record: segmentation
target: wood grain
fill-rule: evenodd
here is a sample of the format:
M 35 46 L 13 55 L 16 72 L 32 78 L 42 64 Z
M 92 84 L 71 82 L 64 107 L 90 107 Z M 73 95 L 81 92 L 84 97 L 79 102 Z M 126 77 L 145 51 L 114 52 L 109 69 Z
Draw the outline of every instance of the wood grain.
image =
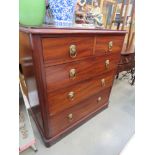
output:
M 45 69 L 46 73 L 47 91 L 50 92 L 54 91 L 58 89 L 66 87 L 91 78 L 95 76 L 100 75 L 104 73 L 112 70 L 115 69 L 118 62 L 118 60 L 120 56 L 119 54 L 113 54 L 115 55 L 102 56 L 94 57 L 96 56 L 87 59 L 70 63 L 48 67 Z M 71 69 L 76 69 L 76 77 L 74 78 L 70 78 L 69 73 Z M 110 62 L 108 70 L 105 65 L 105 61 L 107 60 L 111 61 Z
M 37 103 L 37 104 L 31 107 L 32 114 L 35 120 L 46 146 L 49 146 L 63 137 L 102 110 L 108 106 L 108 101 L 119 59 L 123 41 L 126 31 L 115 31 L 99 29 L 62 28 L 45 27 L 38 27 L 28 28 L 20 26 L 20 64 L 28 90 L 30 104 Z M 76 44 L 78 53 L 76 58 L 72 58 L 69 57 L 68 49 L 71 44 Z M 113 52 L 107 52 L 107 46 L 109 41 L 113 40 Z M 67 98 L 70 91 L 75 91 L 75 97 L 72 101 Z M 68 75 L 71 69 L 76 69 L 76 75 L 73 79 Z M 101 86 L 101 79 L 105 78 L 105 87 Z M 67 117 L 71 113 L 73 114 L 73 118 L 70 122 Z M 98 97 L 102 97 L 101 103 L 97 103 Z M 108 61 L 109 63 L 108 68 L 104 63 Z
M 114 35 L 116 34 L 125 36 L 124 35 L 128 32 L 124 30 L 125 31 L 113 30 L 104 29 L 100 28 L 102 29 L 86 28 L 79 28 L 75 27 L 74 29 L 74 27 L 70 28 L 72 27 L 66 28 L 59 28 L 51 26 L 35 27 L 25 27 L 21 26 L 19 27 L 20 31 L 27 33 L 36 34 L 49 34 L 47 35 L 54 34 L 72 34 L 70 35 L 75 34 L 102 34 Z
M 43 57 L 45 62 L 50 61 L 52 65 L 53 64 L 60 61 L 64 63 L 65 62 L 75 60 L 79 60 L 80 58 L 87 57 L 93 54 L 93 48 L 94 38 L 92 37 L 83 36 L 82 39 L 80 36 L 76 37 L 70 37 L 64 36 L 66 37 L 47 38 L 43 38 L 42 40 L 43 52 Z M 77 54 L 75 58 L 70 57 L 69 51 L 69 47 L 72 45 L 74 45 L 76 46 L 76 50 Z
M 73 107 L 66 110 L 58 115 L 53 116 L 49 116 L 50 118 L 50 124 L 51 122 L 50 130 L 51 136 L 54 136 L 65 129 L 66 128 L 75 123 L 82 118 L 88 115 L 93 111 L 102 106 L 108 102 L 108 95 L 110 91 L 110 89 L 106 89 L 105 91 L 102 91 L 89 98 L 80 104 L 77 105 Z M 71 120 L 68 119 L 68 115 L 71 114 L 73 115 L 73 119 Z M 102 97 L 102 100 L 98 103 L 97 101 L 98 97 Z
M 76 85 L 63 89 L 48 94 L 49 110 L 50 115 L 52 116 L 63 111 L 64 110 L 77 104 L 78 104 L 85 99 L 90 97 L 96 93 L 109 87 L 112 85 L 114 74 L 115 76 L 115 70 L 112 71 L 107 73 L 89 80 L 85 81 L 82 82 Z M 72 90 L 75 94 L 76 95 L 72 98 L 74 99 L 69 99 L 68 95 Z M 103 86 L 101 82 L 102 78 L 103 79 L 105 80 L 105 84 Z
M 121 51 L 124 39 L 124 37 L 120 36 L 98 36 L 96 39 L 95 53 L 98 54 L 106 54 L 119 53 Z M 110 41 L 114 42 L 113 43 L 112 51 L 109 51 L 108 46 Z
M 27 33 L 20 32 L 19 35 L 19 51 L 20 49 L 19 58 L 19 62 L 21 66 L 25 81 L 28 94 L 28 98 L 31 109 L 32 107 L 32 111 L 33 111 L 37 121 L 38 121 L 38 125 L 39 124 L 42 131 L 43 133 L 44 131 L 44 123 L 42 117 L 42 112 L 41 103 L 39 100 L 39 94 L 38 90 L 36 77 L 35 73 L 35 69 L 33 55 L 32 45 L 30 39 L 30 35 L 26 34 Z M 35 110 L 38 109 L 37 111 Z

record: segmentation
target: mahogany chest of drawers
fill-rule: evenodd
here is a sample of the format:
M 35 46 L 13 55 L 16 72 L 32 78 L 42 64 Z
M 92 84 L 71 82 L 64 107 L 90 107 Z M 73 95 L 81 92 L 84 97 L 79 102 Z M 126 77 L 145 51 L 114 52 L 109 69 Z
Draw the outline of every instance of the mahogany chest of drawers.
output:
M 110 94 L 114 78 L 117 68 L 124 39 L 126 32 L 124 31 L 116 31 L 96 29 L 90 29 L 60 28 L 62 29 L 54 28 L 28 28 L 20 27 L 20 63 L 25 80 L 28 93 L 28 97 L 33 116 L 36 123 L 46 145 L 49 146 L 54 143 L 73 130 L 90 118 L 107 107 Z

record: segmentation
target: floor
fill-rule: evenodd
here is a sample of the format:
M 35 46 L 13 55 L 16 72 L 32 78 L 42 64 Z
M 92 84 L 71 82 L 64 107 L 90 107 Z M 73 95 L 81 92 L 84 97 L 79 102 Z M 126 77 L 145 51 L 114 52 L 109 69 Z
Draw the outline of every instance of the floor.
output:
M 110 103 L 108 108 L 97 115 L 90 120 L 57 143 L 50 148 L 46 148 L 44 145 L 33 121 L 32 122 L 33 127 L 35 136 L 37 141 L 37 145 L 38 151 L 35 153 L 31 148 L 19 154 L 22 155 L 119 155 L 121 151 L 134 133 L 135 129 L 135 104 L 134 106 L 135 100 L 135 91 L 134 87 L 129 84 L 127 79 L 123 79 L 121 80 L 115 80 L 110 98 Z

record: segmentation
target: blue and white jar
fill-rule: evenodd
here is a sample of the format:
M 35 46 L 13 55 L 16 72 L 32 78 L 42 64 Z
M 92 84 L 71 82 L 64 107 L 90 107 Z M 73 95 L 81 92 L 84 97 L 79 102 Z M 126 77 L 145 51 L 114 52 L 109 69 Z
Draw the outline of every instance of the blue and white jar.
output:
M 77 0 L 48 0 L 51 13 L 52 14 L 55 26 L 61 27 L 65 27 L 72 26 L 74 21 L 75 9 L 75 5 L 76 7 Z

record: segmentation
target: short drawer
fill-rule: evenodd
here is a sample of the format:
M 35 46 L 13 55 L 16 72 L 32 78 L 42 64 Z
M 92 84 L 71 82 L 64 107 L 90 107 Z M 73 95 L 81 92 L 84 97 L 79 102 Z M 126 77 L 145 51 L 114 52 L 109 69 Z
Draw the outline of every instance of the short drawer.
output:
M 110 91 L 110 88 L 109 88 L 105 90 L 100 92 L 81 103 L 60 113 L 60 114 L 53 116 L 49 116 L 50 136 L 54 136 L 63 131 L 69 127 L 74 126 L 74 124 L 83 118 L 88 116 L 92 114 L 94 111 L 98 110 L 102 107 L 103 107 L 108 104 L 108 99 Z
M 97 36 L 96 39 L 95 54 L 106 54 L 115 53 L 119 53 L 121 52 L 124 39 L 124 36 Z
M 110 72 L 105 74 L 94 78 L 80 83 L 70 87 L 53 92 L 48 94 L 49 112 L 51 116 L 52 116 L 60 112 L 77 104 L 78 104 L 85 99 L 95 94 L 96 93 L 109 87 L 112 86 L 113 79 L 115 72 L 116 71 L 112 71 Z
M 46 77 L 47 91 L 50 92 L 54 91 L 61 88 L 67 87 L 74 84 L 78 83 L 91 78 L 95 76 L 100 75 L 104 73 L 112 70 L 116 68 L 120 55 L 116 54 L 115 55 L 103 56 L 94 57 L 79 61 L 68 63 L 60 65 L 57 65 L 45 68 Z
M 42 38 L 43 53 L 43 57 L 45 62 L 56 63 L 66 62 L 74 60 L 76 60 L 87 57 L 93 54 L 94 39 L 93 35 L 92 37 L 83 36 L 81 37 L 65 37 L 47 38 Z

